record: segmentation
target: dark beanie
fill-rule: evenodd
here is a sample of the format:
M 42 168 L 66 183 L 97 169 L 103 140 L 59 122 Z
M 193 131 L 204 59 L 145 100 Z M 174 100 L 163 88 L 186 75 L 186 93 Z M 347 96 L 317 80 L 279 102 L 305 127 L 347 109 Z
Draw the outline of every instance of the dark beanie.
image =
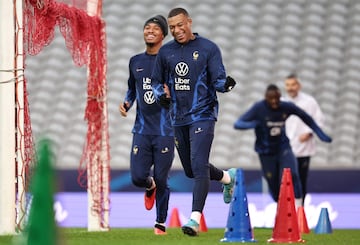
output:
M 150 23 L 154 23 L 158 25 L 161 29 L 163 33 L 164 37 L 168 34 L 168 28 L 166 18 L 161 15 L 157 15 L 149 19 L 145 22 L 144 27 L 148 24 Z

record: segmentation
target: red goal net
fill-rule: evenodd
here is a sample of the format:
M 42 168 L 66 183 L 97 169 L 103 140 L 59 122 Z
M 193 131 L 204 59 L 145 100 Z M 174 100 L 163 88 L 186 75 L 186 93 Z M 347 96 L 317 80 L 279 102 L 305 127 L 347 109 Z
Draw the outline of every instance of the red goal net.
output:
M 109 151 L 109 144 L 107 110 L 106 55 L 106 46 L 105 23 L 101 17 L 101 0 L 71 0 L 66 1 L 44 0 L 25 0 L 23 8 L 23 19 L 24 51 L 25 55 L 37 55 L 43 48 L 51 43 L 54 38 L 54 31 L 57 26 L 65 40 L 66 46 L 72 57 L 74 63 L 78 66 L 82 66 L 86 65 L 88 70 L 87 85 L 87 100 L 84 118 L 87 122 L 87 133 L 83 150 L 82 158 L 80 160 L 78 181 L 81 186 L 86 187 L 92 198 L 91 211 L 100 217 L 99 223 L 101 228 L 108 228 L 108 222 L 105 214 L 109 211 L 109 163 L 110 156 Z M 25 140 L 24 149 L 32 149 L 31 130 L 29 114 L 26 112 L 24 126 L 29 131 L 24 134 Z M 28 103 L 26 96 L 24 104 Z M 90 7 L 92 14 L 89 14 Z

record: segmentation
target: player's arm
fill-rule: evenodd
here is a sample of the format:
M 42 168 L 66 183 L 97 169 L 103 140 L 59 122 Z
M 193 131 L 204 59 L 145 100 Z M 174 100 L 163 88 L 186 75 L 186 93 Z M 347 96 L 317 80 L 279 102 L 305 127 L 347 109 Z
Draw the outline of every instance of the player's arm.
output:
M 289 103 L 289 105 L 291 109 L 293 114 L 297 115 L 302 121 L 310 127 L 313 131 L 322 141 L 330 143 L 332 140 L 333 139 L 329 136 L 322 130 L 311 116 L 299 107 L 294 104 Z
M 160 104 L 163 107 L 168 109 L 170 107 L 171 99 L 170 95 L 170 91 L 166 83 L 165 84 L 166 73 L 162 64 L 162 60 L 160 52 L 159 52 L 156 58 L 151 80 L 152 82 L 152 88 L 153 92 L 156 102 Z
M 128 80 L 128 88 L 124 101 L 120 103 L 119 108 L 120 114 L 125 117 L 127 116 L 127 113 L 133 104 L 136 98 L 136 84 L 135 86 L 136 81 L 131 70 L 131 62 L 130 60 L 129 67 L 129 75 L 130 73 Z
M 215 45 L 211 53 L 210 54 L 210 58 L 208 62 L 209 71 L 211 72 L 210 76 L 214 84 L 216 91 L 224 93 L 224 92 L 228 92 L 232 90 L 235 86 L 236 85 L 236 81 L 230 76 L 226 76 L 225 70 L 224 66 L 222 62 L 222 57 L 220 49 Z
M 238 118 L 238 119 L 234 124 L 234 128 L 242 130 L 255 128 L 258 124 L 258 120 L 256 120 L 256 113 L 257 109 L 256 108 L 256 104 L 251 107 L 251 108 Z

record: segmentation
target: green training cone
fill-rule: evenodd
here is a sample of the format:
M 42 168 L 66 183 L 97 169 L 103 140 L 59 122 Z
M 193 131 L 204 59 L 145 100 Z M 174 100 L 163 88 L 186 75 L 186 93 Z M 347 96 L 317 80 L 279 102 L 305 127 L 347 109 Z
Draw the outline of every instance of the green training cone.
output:
M 29 214 L 28 222 L 26 225 L 24 233 L 25 237 L 26 245 L 53 245 L 58 244 L 57 229 L 55 220 L 55 216 L 53 195 L 55 191 L 55 176 L 53 168 L 53 163 L 54 156 L 51 150 L 51 143 L 48 139 L 43 139 L 38 143 L 37 152 L 37 162 L 31 184 L 30 189 L 32 195 L 31 206 Z

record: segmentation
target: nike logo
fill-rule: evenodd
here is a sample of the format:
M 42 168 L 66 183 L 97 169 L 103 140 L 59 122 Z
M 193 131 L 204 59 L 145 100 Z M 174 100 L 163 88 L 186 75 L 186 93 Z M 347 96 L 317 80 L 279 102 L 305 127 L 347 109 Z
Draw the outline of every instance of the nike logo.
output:
M 165 153 L 169 152 L 169 151 L 168 147 L 166 147 L 162 149 L 161 152 L 161 153 Z
M 203 130 L 203 129 L 199 127 L 199 129 L 198 127 L 195 131 L 195 134 L 201 133 Z
M 143 68 L 138 68 L 137 67 L 136 72 L 140 72 L 144 70 Z

